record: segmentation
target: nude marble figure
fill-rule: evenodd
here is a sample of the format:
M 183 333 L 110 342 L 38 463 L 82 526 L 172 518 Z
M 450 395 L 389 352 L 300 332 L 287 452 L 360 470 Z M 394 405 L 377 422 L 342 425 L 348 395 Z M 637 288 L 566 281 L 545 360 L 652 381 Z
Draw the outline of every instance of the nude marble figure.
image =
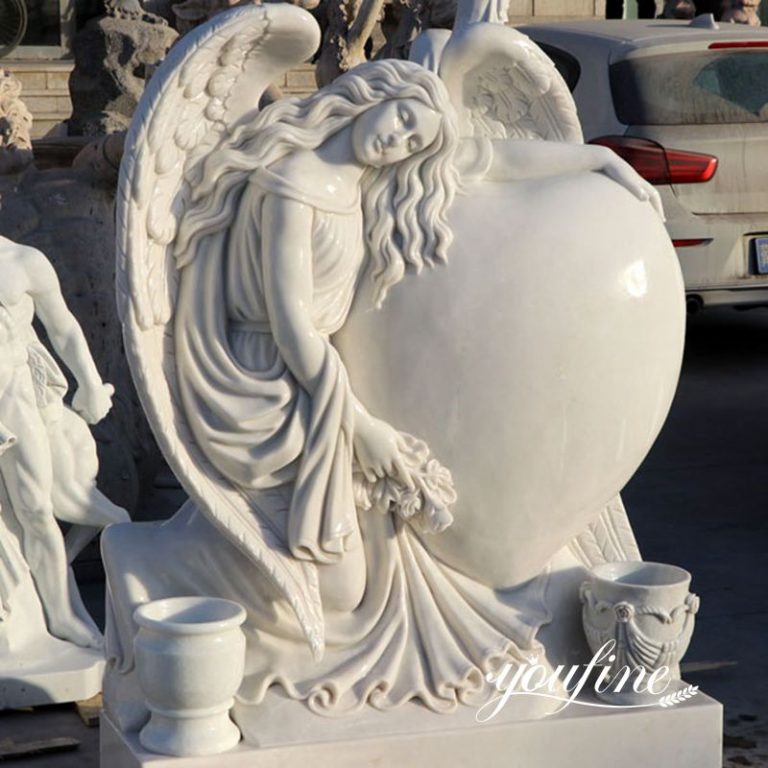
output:
M 79 324 L 65 304 L 55 271 L 46 257 L 38 250 L 0 237 L 0 363 L 0 425 L 5 449 L 0 456 L 0 475 L 12 516 L 22 532 L 20 540 L 22 554 L 31 573 L 51 635 L 83 647 L 101 648 L 103 637 L 83 606 L 68 564 L 99 528 L 109 523 L 128 521 L 127 513 L 110 502 L 95 487 L 95 448 L 86 424 L 98 423 L 110 411 L 113 386 L 102 382 Z M 62 402 L 69 386 L 58 364 L 38 338 L 32 323 L 36 317 L 43 326 L 53 349 L 77 381 L 77 387 L 69 407 Z M 73 524 L 67 548 L 57 519 Z M 3 584 L 2 602 L 6 603 L 14 584 Z

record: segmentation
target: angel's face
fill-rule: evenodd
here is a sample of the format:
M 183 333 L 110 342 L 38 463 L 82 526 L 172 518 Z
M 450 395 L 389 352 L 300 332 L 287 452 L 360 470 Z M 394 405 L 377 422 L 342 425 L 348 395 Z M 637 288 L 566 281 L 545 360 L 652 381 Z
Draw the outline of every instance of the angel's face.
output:
M 435 140 L 440 127 L 441 115 L 415 99 L 392 99 L 370 108 L 355 120 L 352 127 L 352 141 L 355 157 L 361 164 L 378 168 L 402 161 L 431 144 Z

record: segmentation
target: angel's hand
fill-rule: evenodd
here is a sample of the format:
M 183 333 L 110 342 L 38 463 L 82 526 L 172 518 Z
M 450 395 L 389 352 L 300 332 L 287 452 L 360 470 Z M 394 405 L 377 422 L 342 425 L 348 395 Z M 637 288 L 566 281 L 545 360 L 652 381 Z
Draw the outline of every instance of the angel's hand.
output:
M 386 475 L 397 478 L 410 489 L 414 487 L 413 480 L 403 458 L 403 453 L 407 448 L 399 432 L 385 422 L 365 414 L 362 418 L 358 417 L 355 425 L 354 448 L 356 459 L 366 479 L 372 483 Z
M 114 388 L 111 384 L 101 383 L 97 386 L 91 387 L 79 387 L 73 398 L 72 405 L 73 409 L 89 424 L 96 424 L 105 417 L 111 408 Z
M 598 145 L 587 145 L 590 151 L 594 153 L 594 170 L 601 172 L 621 185 L 641 201 L 648 201 L 662 220 L 666 221 L 662 201 L 657 189 L 644 179 L 625 161 L 609 148 Z

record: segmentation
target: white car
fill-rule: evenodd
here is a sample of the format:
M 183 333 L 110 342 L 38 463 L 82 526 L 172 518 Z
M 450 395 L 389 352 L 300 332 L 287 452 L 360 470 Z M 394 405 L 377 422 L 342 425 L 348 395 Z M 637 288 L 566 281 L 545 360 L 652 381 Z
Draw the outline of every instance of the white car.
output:
M 689 312 L 717 304 L 748 305 L 768 304 L 768 29 L 728 24 L 716 25 L 709 15 L 690 22 L 662 20 L 603 20 L 523 25 L 518 28 L 541 46 L 554 62 L 572 90 L 587 141 L 608 145 L 633 165 L 646 179 L 659 186 L 667 218 L 667 227 L 679 255 L 685 281 Z

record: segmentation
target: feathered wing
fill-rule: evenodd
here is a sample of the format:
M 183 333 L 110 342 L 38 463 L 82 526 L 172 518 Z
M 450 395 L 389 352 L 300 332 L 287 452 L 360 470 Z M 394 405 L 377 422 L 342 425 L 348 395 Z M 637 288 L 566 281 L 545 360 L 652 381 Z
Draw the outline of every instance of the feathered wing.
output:
M 459 115 L 461 135 L 467 137 L 538 139 L 582 143 L 583 137 L 575 104 L 566 83 L 543 51 L 526 36 L 513 28 L 499 24 L 476 22 L 455 28 L 440 54 L 438 73 L 446 85 Z
M 642 559 L 632 528 L 620 496 L 616 496 L 606 506 L 596 518 L 583 532 L 572 540 L 569 545 L 572 552 L 587 569 L 603 563 Z
M 316 655 L 322 652 L 323 622 L 315 568 L 292 559 L 269 526 L 260 519 L 241 493 L 204 458 L 180 404 L 174 351 L 173 320 L 177 278 L 172 249 L 177 226 L 188 205 L 196 165 L 240 121 L 251 119 L 258 111 L 259 100 L 265 88 L 283 72 L 312 56 L 319 43 L 319 30 L 313 18 L 302 9 L 286 4 L 242 6 L 217 16 L 182 39 L 171 51 L 148 85 L 128 134 L 118 189 L 117 218 L 117 299 L 124 330 L 126 352 L 145 412 L 167 461 L 199 508 L 273 580 L 291 604 Z

